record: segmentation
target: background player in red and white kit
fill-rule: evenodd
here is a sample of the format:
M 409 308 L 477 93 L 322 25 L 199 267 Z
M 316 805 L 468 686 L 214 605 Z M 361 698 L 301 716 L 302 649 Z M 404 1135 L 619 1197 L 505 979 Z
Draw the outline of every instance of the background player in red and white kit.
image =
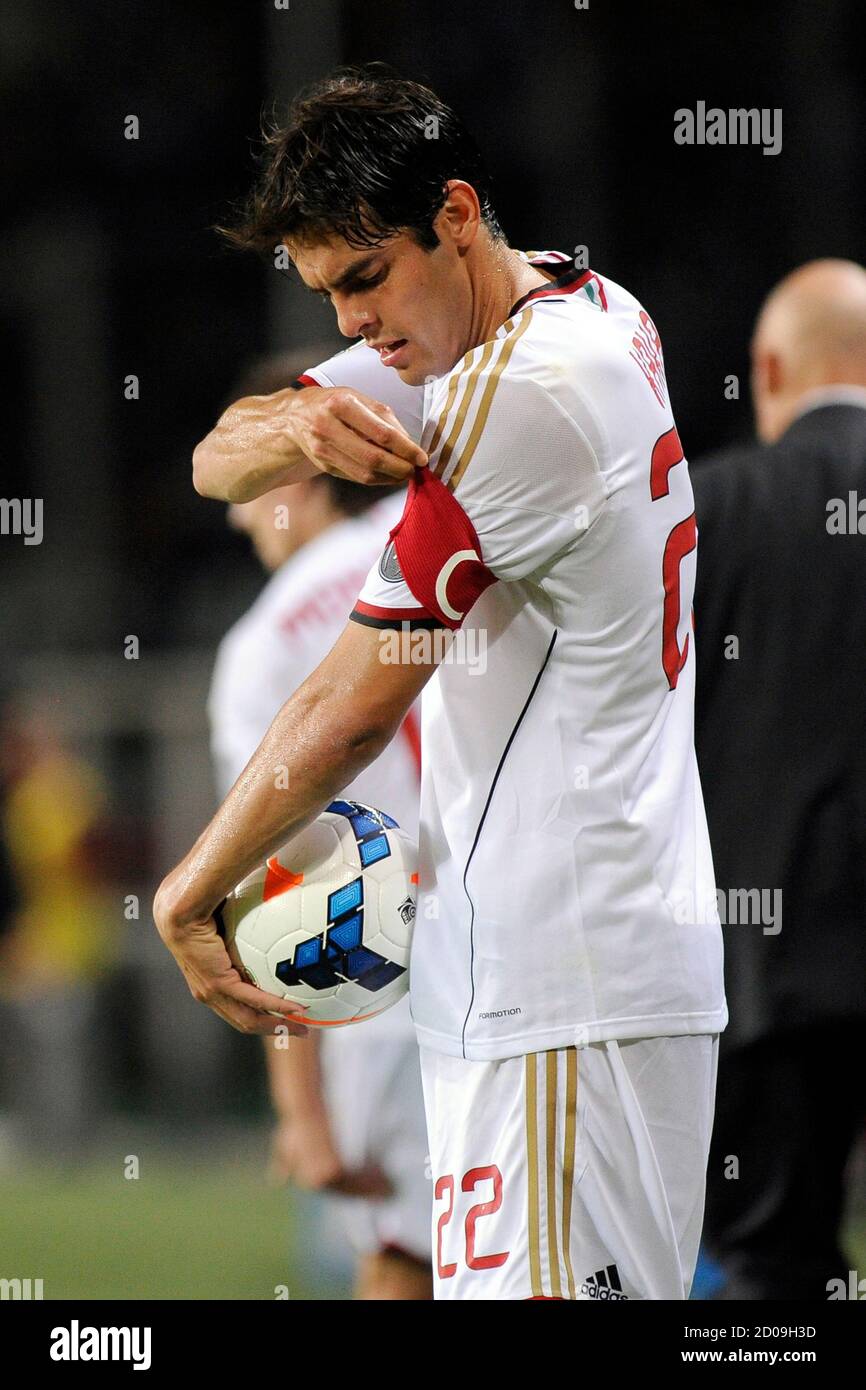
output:
M 307 1038 L 264 1039 L 271 1095 L 278 1119 L 271 1164 L 275 1177 L 330 1194 L 357 1258 L 356 1293 L 366 1300 L 431 1298 L 430 1239 L 431 1184 L 427 1175 L 427 1143 L 417 1044 L 407 998 L 362 1028 L 314 1029 Z M 226 796 L 287 696 L 297 689 L 332 647 L 344 625 L 346 611 L 381 548 L 381 535 L 398 521 L 405 499 L 402 489 L 372 489 L 321 474 L 315 478 L 229 508 L 230 523 L 247 534 L 270 579 L 252 606 L 231 628 L 218 650 L 209 701 L 214 766 L 219 793 Z M 416 710 L 409 710 L 398 737 L 344 791 L 344 796 L 385 808 L 413 838 L 417 837 L 421 739 Z M 269 393 L 294 380 L 299 364 L 279 357 L 257 365 L 245 378 L 242 394 Z
M 220 952 L 210 915 L 229 887 L 276 845 L 303 825 L 393 737 L 406 710 L 424 684 L 420 903 L 412 956 L 411 1008 L 420 1040 L 434 1191 L 436 1296 L 458 1298 L 681 1299 L 688 1296 L 700 1232 L 720 1030 L 727 1022 L 710 853 L 692 742 L 693 657 L 690 613 L 696 543 L 691 486 L 668 400 L 659 333 L 630 294 L 558 254 L 532 259 L 508 247 L 496 221 L 481 160 L 453 112 L 417 84 L 362 74 L 336 78 L 299 102 L 286 129 L 274 135 L 247 225 L 236 238 L 265 247 L 283 239 L 305 283 L 332 298 L 342 332 L 367 344 L 351 350 L 424 390 L 422 446 L 429 464 L 415 469 L 405 511 L 333 651 L 279 716 L 213 823 L 160 888 L 156 921 L 197 996 L 247 1032 L 273 1028 L 256 1010 L 291 1006 L 241 984 Z M 313 466 L 374 479 L 415 461 L 395 416 L 344 390 L 326 388 L 239 411 L 206 446 L 205 458 L 224 468 L 241 417 L 256 486 L 298 478 L 298 442 Z M 487 640 L 485 673 L 456 662 L 396 664 L 382 663 L 380 637 L 408 625 L 414 633 L 470 627 Z M 270 771 L 276 757 L 290 768 L 290 791 L 275 792 Z

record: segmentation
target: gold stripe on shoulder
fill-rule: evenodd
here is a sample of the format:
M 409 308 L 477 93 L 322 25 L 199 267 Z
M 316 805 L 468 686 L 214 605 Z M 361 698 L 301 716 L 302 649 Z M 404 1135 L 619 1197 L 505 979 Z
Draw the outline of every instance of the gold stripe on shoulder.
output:
M 447 419 L 451 411 L 457 391 L 460 379 L 459 371 L 451 376 L 445 404 L 441 412 L 429 443 L 425 443 L 425 436 L 432 425 L 432 419 L 428 423 L 422 435 L 421 446 L 431 458 L 439 444 Z
M 487 366 L 492 356 L 495 345 L 495 339 L 485 343 L 478 360 L 465 378 L 464 391 L 451 430 L 435 465 L 435 471 L 439 477 L 443 477 L 458 439 L 463 428 L 481 374 Z
M 508 365 L 516 345 L 532 321 L 533 309 L 527 306 L 516 320 L 508 320 L 504 326 L 508 336 L 499 340 L 503 345 L 497 361 L 487 379 L 469 437 L 449 477 L 445 478 L 441 471 L 440 475 L 450 490 L 455 490 L 471 461 L 486 424 L 496 390 L 502 375 Z
M 443 409 L 440 413 L 436 426 L 429 443 L 425 443 L 425 437 L 432 424 L 432 418 L 427 422 L 420 442 L 428 456 L 432 456 L 439 444 L 455 399 L 462 378 L 473 370 L 473 358 L 480 349 L 474 348 L 468 351 L 452 369 L 446 401 Z

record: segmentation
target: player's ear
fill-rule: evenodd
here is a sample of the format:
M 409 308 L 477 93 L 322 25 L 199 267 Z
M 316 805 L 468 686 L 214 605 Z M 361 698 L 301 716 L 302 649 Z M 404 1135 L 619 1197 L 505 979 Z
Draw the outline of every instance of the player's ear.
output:
M 446 201 L 435 219 L 434 225 L 441 238 L 445 234 L 460 252 L 467 250 L 478 234 L 481 224 L 481 213 L 479 200 L 475 189 L 467 182 L 457 179 L 451 179 L 446 185 L 448 191 Z

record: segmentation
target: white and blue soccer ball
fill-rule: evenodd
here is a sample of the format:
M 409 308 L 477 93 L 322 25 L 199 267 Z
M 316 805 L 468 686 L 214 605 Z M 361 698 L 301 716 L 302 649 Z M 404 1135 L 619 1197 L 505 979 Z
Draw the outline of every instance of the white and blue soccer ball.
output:
M 408 990 L 409 953 L 416 910 L 417 847 L 390 816 L 361 803 L 337 800 L 309 826 L 236 886 L 220 909 L 219 917 L 225 936 L 251 981 L 263 990 L 305 1005 L 304 1022 L 322 1026 L 356 1023 L 372 1017 L 395 1004 Z

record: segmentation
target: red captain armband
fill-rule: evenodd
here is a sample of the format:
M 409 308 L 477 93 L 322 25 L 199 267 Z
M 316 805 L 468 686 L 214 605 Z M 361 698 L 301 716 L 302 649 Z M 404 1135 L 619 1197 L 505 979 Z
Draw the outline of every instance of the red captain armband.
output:
M 482 561 L 480 543 L 472 522 L 456 498 L 435 474 L 425 467 L 415 469 L 402 517 L 390 534 L 394 541 L 397 559 L 407 585 L 428 614 L 449 628 L 457 630 L 478 598 L 497 578 Z
M 458 628 L 477 599 L 497 579 L 481 559 L 481 546 L 473 524 L 456 498 L 428 468 L 416 468 L 409 486 L 403 516 L 389 533 L 389 543 L 380 559 L 379 572 L 383 579 L 404 582 L 420 607 L 405 608 L 373 606 L 359 598 L 351 617 L 375 626 L 393 625 L 395 621 L 408 621 L 414 626 Z

